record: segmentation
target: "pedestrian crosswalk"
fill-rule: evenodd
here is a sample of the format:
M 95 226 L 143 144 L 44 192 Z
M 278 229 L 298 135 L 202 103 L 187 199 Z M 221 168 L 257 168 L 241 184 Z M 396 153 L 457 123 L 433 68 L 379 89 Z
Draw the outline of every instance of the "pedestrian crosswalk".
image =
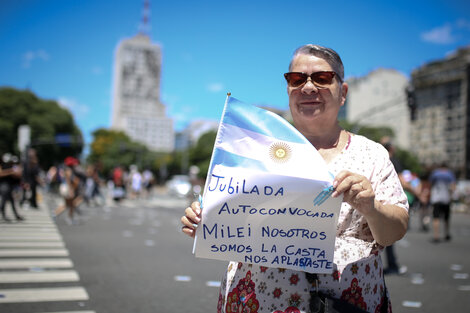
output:
M 87 291 L 80 284 L 80 279 L 57 227 L 46 210 L 28 210 L 24 212 L 25 220 L 20 222 L 6 223 L 0 223 L 0 312 L 5 313 L 11 312 L 64 313 L 96 313 L 89 310 L 83 310 L 89 298 Z M 70 308 L 60 312 L 56 309 L 58 302 L 63 307 Z M 77 310 L 76 301 L 80 301 L 81 310 Z M 27 304 L 31 304 L 31 309 L 24 310 Z M 22 307 L 18 311 L 15 306 Z

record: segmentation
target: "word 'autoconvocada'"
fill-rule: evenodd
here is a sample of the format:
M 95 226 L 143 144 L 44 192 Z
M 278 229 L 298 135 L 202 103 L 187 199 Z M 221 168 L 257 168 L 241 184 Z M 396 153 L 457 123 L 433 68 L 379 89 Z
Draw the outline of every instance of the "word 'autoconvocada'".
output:
M 219 210 L 218 215 L 225 214 L 247 214 L 252 215 L 256 214 L 263 215 L 282 215 L 305 216 L 315 218 L 334 218 L 334 213 L 321 212 L 300 208 L 287 207 L 281 208 L 256 208 L 246 204 L 240 204 L 236 207 L 230 208 L 226 201 Z

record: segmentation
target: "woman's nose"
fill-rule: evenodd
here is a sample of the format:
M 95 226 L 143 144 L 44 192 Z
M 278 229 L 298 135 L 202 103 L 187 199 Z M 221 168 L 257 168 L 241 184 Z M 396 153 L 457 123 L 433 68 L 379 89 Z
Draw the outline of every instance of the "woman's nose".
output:
M 302 92 L 306 94 L 309 94 L 318 92 L 318 89 L 314 84 L 310 77 L 309 76 L 307 80 L 305 83 L 302 87 Z

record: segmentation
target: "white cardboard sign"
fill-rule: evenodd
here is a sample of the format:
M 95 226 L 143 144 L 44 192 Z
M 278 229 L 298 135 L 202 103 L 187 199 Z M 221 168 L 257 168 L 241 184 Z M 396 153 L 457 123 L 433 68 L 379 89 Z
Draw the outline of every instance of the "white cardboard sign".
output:
M 314 273 L 331 273 L 333 269 L 333 259 L 337 220 L 343 197 L 330 198 L 331 190 L 327 193 L 329 183 L 295 177 L 284 176 L 216 165 L 208 180 L 203 200 L 202 220 L 197 229 L 194 250 L 197 257 L 244 262 L 268 267 L 285 268 Z

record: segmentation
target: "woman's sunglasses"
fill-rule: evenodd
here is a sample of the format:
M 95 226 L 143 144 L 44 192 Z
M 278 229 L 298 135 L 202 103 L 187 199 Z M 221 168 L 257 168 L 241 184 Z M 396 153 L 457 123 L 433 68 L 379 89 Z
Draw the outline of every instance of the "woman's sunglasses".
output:
M 318 71 L 320 72 L 315 72 L 309 75 L 305 73 L 301 72 L 289 72 L 284 74 L 285 79 L 290 87 L 297 88 L 301 86 L 306 83 L 309 76 L 315 86 L 321 88 L 328 88 L 333 82 L 334 76 L 335 78 L 336 73 L 332 71 Z

